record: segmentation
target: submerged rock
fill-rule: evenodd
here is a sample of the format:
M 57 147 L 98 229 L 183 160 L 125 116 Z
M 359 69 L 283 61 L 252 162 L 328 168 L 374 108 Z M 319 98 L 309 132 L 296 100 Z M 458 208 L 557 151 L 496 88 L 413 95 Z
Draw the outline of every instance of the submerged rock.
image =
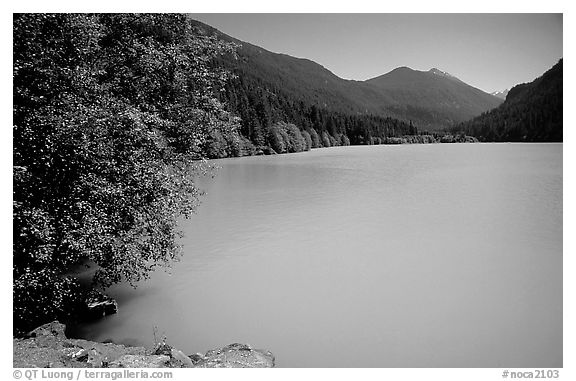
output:
M 95 290 L 91 290 L 88 294 L 85 300 L 85 305 L 84 318 L 88 320 L 101 318 L 107 315 L 114 314 L 118 311 L 118 306 L 116 301 L 100 292 Z

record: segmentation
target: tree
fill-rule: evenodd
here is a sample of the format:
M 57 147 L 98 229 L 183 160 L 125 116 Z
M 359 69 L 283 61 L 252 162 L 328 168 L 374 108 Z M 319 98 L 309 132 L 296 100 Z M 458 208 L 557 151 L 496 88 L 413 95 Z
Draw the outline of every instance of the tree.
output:
M 333 145 L 331 144 L 333 139 L 334 138 L 330 139 L 330 137 L 331 137 L 324 129 L 321 134 L 321 143 L 323 147 L 330 147 Z
M 273 150 L 278 153 L 282 153 L 287 152 L 287 144 L 285 136 L 285 132 L 284 132 L 281 123 L 277 123 L 269 127 L 268 134 L 268 143 Z
M 164 14 L 24 14 L 13 16 L 14 148 L 13 228 L 14 332 L 24 331 L 49 320 L 70 318 L 70 308 L 78 303 L 78 284 L 65 275 L 70 266 L 89 260 L 99 265 L 94 280 L 96 286 L 105 287 L 124 280 L 134 285 L 160 266 L 170 265 L 182 255 L 176 240 L 179 234 L 176 224 L 178 216 L 189 216 L 198 204 L 201 191 L 194 186 L 194 176 L 206 170 L 202 161 L 192 161 L 205 156 L 205 143 L 211 132 L 232 133 L 238 128 L 238 121 L 228 114 L 214 95 L 214 90 L 223 87 L 228 75 L 212 65 L 214 58 L 234 48 L 198 32 L 184 15 Z
M 304 151 L 306 147 L 306 143 L 304 138 L 302 134 L 298 128 L 293 124 L 284 124 L 283 127 L 286 132 L 288 136 L 288 152 L 299 152 Z
M 304 139 L 304 144 L 305 142 L 304 149 L 305 151 L 309 151 L 312 147 L 312 140 L 311 136 L 309 132 L 305 130 L 301 131 L 302 136 Z
M 348 137 L 345 134 L 341 134 L 340 137 L 340 145 L 343 146 L 348 146 L 350 145 L 350 141 Z
M 306 130 L 309 134 L 311 138 L 311 148 L 319 148 L 321 147 L 320 138 L 317 132 L 313 129 L 308 129 L 310 130 Z

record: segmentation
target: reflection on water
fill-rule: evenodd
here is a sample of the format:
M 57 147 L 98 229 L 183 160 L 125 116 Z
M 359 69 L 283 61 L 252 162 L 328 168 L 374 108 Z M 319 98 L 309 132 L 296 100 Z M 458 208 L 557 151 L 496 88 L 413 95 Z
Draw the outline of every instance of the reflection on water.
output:
M 109 293 L 119 301 L 120 313 L 78 328 L 85 338 L 152 345 L 154 327 L 168 338 L 169 343 L 191 354 L 238 341 L 271 350 L 281 367 L 562 367 L 562 144 L 446 144 L 438 145 L 343 147 L 289 155 L 221 160 L 217 178 L 198 182 L 208 192 L 196 216 L 182 223 L 185 256 L 169 273 L 160 272 L 135 290 L 127 286 L 114 286 Z

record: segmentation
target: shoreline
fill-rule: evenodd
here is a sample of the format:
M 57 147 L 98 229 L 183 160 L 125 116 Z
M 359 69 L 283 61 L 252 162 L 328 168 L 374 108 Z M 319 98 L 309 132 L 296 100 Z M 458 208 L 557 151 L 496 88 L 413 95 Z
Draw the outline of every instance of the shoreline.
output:
M 151 349 L 143 347 L 68 338 L 65 334 L 66 325 L 55 321 L 43 325 L 31 331 L 23 338 L 13 338 L 13 368 L 20 368 L 271 368 L 275 366 L 275 356 L 269 351 L 251 348 L 249 345 L 236 343 L 202 353 L 187 355 L 163 341 L 157 344 Z

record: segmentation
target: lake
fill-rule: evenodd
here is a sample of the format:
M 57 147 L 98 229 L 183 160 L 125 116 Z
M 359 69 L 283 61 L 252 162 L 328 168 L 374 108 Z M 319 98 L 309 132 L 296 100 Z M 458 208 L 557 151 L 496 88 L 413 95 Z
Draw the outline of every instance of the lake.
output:
M 200 179 L 198 183 L 207 193 L 196 215 L 182 223 L 184 256 L 169 273 L 160 271 L 136 289 L 123 285 L 113 286 L 108 293 L 119 301 L 119 313 L 77 328 L 76 335 L 90 339 L 153 346 L 154 336 L 166 336 L 168 343 L 190 354 L 238 342 L 273 351 L 278 367 L 562 367 L 562 227 L 563 199 L 562 144 L 434 144 L 418 145 L 337 147 L 286 155 L 217 160 L 220 169 L 214 179 Z

